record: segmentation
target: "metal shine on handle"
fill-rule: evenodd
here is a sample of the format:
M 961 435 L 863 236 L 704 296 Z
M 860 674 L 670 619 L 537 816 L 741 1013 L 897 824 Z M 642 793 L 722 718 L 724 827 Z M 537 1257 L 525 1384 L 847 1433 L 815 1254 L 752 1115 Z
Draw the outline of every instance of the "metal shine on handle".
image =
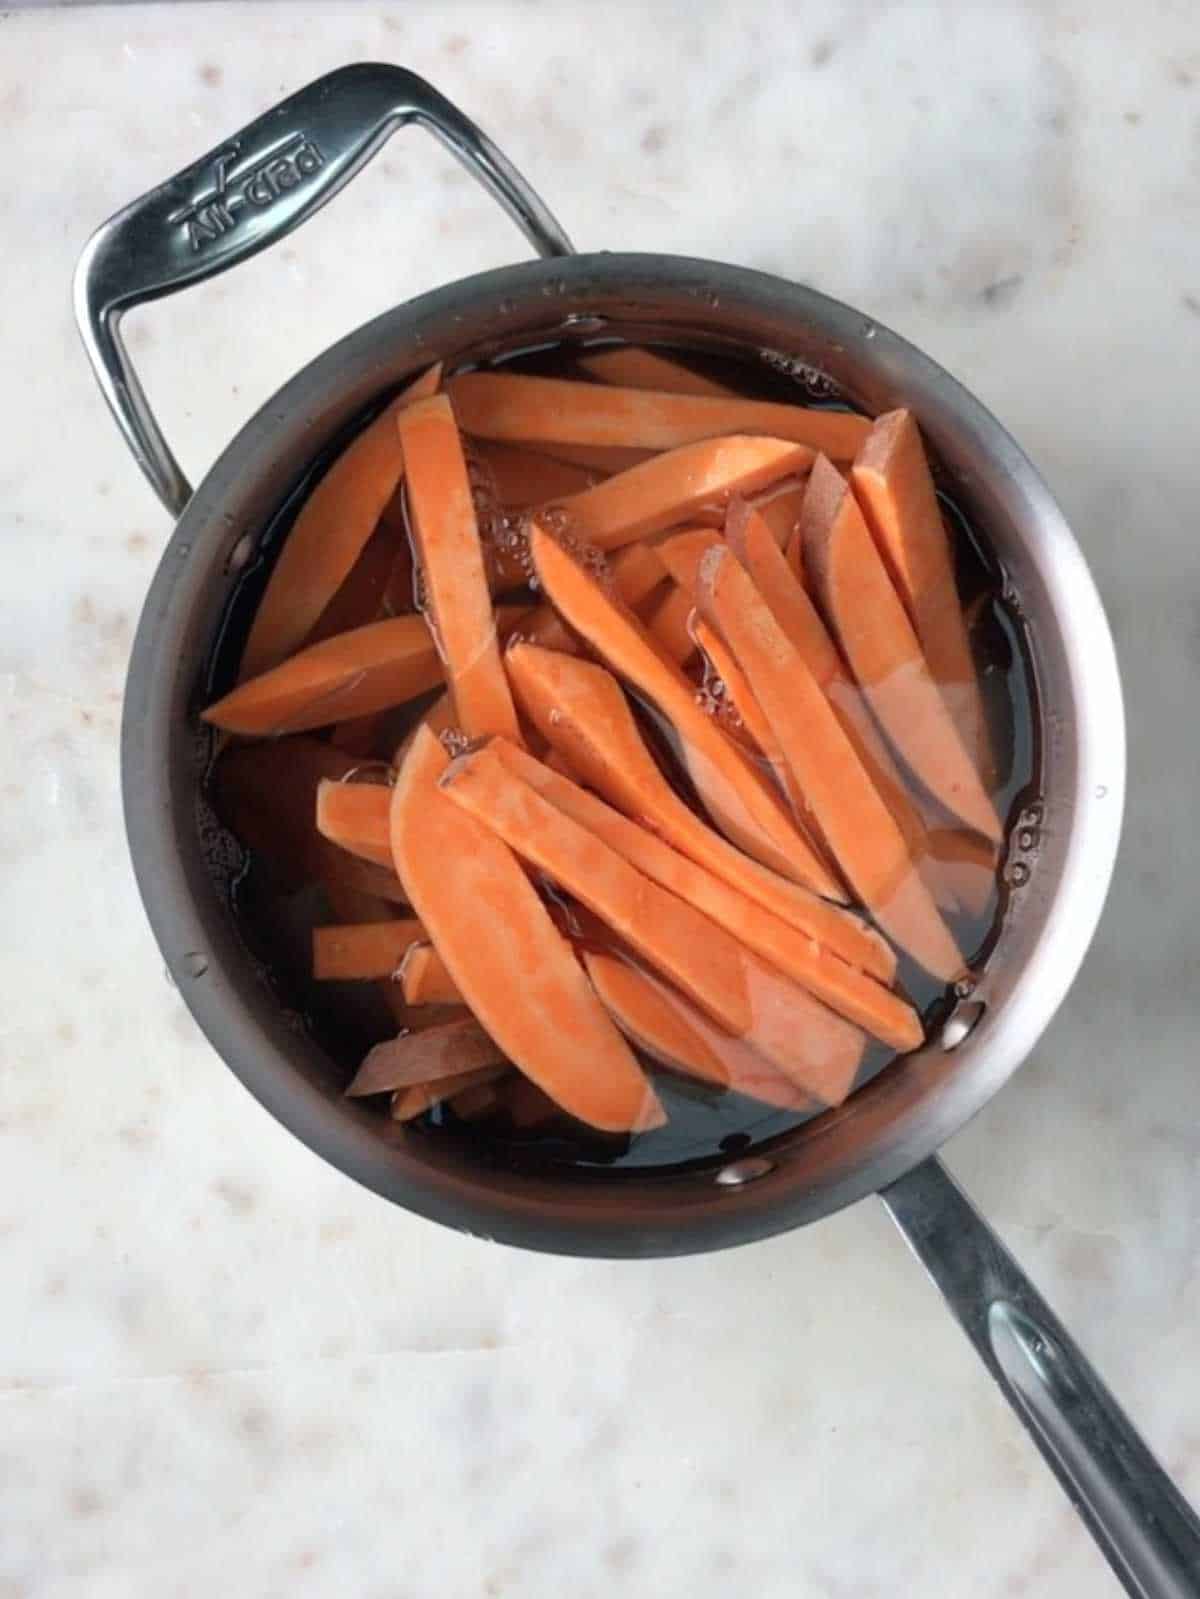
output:
M 943 1294 L 974 1347 L 1020 1417 L 1128 1593 L 1138 1599 L 1197 1599 L 1200 1594 L 1200 1520 L 1163 1470 L 1066 1329 L 938 1160 L 931 1158 L 881 1192 L 881 1196 L 912 1249 Z
M 421 77 L 391 64 L 362 63 L 341 68 L 298 91 L 173 178 L 117 213 L 92 236 L 78 264 L 74 288 L 75 310 L 83 341 L 104 396 L 138 463 L 166 508 L 178 516 L 192 491 L 152 412 L 119 334 L 121 317 L 127 309 L 216 275 L 280 239 L 330 201 L 398 128 L 417 121 L 435 135 L 510 214 L 541 256 L 569 255 L 573 249 L 563 229 L 520 173 L 482 131 Z

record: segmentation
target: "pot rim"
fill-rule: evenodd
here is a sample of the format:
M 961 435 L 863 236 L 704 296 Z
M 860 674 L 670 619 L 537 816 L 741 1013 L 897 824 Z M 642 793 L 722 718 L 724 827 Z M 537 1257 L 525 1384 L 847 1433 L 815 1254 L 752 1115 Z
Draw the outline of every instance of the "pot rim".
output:
M 821 1217 L 893 1181 L 932 1153 L 985 1104 L 1024 1059 L 1060 1004 L 1088 947 L 1105 899 L 1118 843 L 1124 784 L 1124 726 L 1115 651 L 1094 582 L 1062 514 L 1028 458 L 978 400 L 917 348 L 856 310 L 802 286 L 742 267 L 667 255 L 604 253 L 525 263 L 462 279 L 381 314 L 306 364 L 242 427 L 201 482 L 178 522 L 152 583 L 134 640 L 122 725 L 122 790 L 131 856 L 147 915 L 179 991 L 210 1042 L 251 1093 L 310 1148 L 354 1179 L 426 1218 L 509 1243 L 568 1254 L 635 1256 L 684 1253 L 751 1241 Z M 712 1172 L 554 1182 L 522 1174 L 519 1182 L 414 1145 L 318 1084 L 319 1049 L 262 1004 L 262 990 L 196 849 L 188 850 L 181 820 L 195 815 L 195 762 L 184 759 L 196 662 L 209 652 L 217 608 L 197 606 L 232 547 L 279 503 L 287 486 L 341 427 L 430 361 L 479 349 L 480 329 L 502 346 L 543 324 L 565 330 L 583 305 L 608 318 L 707 329 L 720 308 L 798 328 L 833 362 L 854 357 L 893 395 L 911 396 L 921 422 L 940 407 L 972 450 L 975 478 L 1024 525 L 1063 638 L 1072 725 L 1048 728 L 1062 743 L 1072 770 L 1068 828 L 1054 885 L 1029 899 L 1038 927 L 1022 971 L 952 1060 L 931 1044 L 786 1141 L 768 1174 L 741 1187 L 716 1185 Z M 849 1139 L 867 1152 L 848 1160 L 838 1147 Z M 992 1000 L 988 967 L 976 995 Z

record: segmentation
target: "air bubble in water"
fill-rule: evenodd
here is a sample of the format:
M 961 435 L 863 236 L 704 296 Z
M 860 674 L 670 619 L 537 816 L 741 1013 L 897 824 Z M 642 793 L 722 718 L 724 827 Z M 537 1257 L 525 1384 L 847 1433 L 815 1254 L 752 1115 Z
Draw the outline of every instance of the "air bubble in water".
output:
M 1010 865 L 1007 876 L 1011 885 L 1015 887 L 1021 887 L 1028 883 L 1030 876 L 1030 868 L 1025 862 L 1017 861 Z
M 1107 797 L 1108 789 L 1106 785 L 1101 784 L 1096 787 L 1095 792 L 1095 796 L 1098 800 Z
M 960 999 L 968 999 L 975 989 L 976 983 L 973 977 L 968 976 L 958 980 L 954 985 L 955 996 Z
M 810 397 L 816 400 L 832 400 L 841 398 L 841 391 L 829 375 L 801 358 L 771 349 L 761 349 L 758 356 L 764 363 L 792 380 Z
M 1017 841 L 1020 848 L 1027 850 L 1032 849 L 1036 841 L 1036 834 L 1030 829 L 1026 828 L 1020 830 L 1017 837 Z

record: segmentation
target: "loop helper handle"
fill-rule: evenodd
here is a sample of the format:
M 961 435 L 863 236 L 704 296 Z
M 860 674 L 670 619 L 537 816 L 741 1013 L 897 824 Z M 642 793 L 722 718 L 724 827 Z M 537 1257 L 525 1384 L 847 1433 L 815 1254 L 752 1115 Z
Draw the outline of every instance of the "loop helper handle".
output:
M 318 210 L 346 184 L 399 127 L 415 122 L 429 129 L 503 206 L 542 257 L 572 254 L 568 236 L 533 189 L 489 137 L 420 76 L 391 64 L 361 63 L 337 69 L 290 96 L 188 168 L 115 214 L 89 239 L 75 273 L 74 304 L 81 335 L 102 392 L 136 460 L 166 509 L 178 517 L 192 491 L 151 410 L 120 335 L 120 320 L 127 309 L 212 277 L 281 239 Z

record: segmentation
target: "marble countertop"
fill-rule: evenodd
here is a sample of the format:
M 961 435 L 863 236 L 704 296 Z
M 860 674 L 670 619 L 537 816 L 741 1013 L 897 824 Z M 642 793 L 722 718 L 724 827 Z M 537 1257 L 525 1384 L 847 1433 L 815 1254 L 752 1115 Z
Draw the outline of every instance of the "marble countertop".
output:
M 0 220 L 7 302 L 0 328 L 0 535 L 9 565 L 0 660 L 0 901 L 0 1597 L 33 1599 L 356 1594 L 364 1599 L 501 1599 L 569 1593 L 870 1599 L 870 1595 L 1097 1596 L 1118 1590 L 1067 1504 L 876 1202 L 751 1249 L 651 1265 L 537 1258 L 450 1234 L 395 1210 L 326 1167 L 271 1120 L 217 1061 L 164 976 L 125 858 L 118 793 L 117 724 L 131 630 L 169 525 L 119 442 L 86 368 L 70 316 L 69 275 L 95 223 L 319 72 L 354 58 L 390 58 L 428 75 L 498 138 L 554 205 L 578 243 L 718 256 L 812 282 L 901 330 L 964 378 L 1030 449 L 1074 522 L 1110 609 L 1126 676 L 1131 742 L 1129 817 L 1114 890 L 1093 951 L 1068 1002 L 1023 1072 L 947 1151 L 948 1162 L 1069 1323 L 1171 1470 L 1200 1498 L 1200 1109 L 1195 1032 L 1200 563 L 1196 535 L 1196 374 L 1200 367 L 1200 38 L 1186 6 L 764 4 L 610 9 L 603 24 L 569 3 L 318 4 L 186 5 L 0 13 Z M 301 233 L 233 275 L 132 316 L 128 331 L 147 389 L 186 465 L 196 472 L 283 378 L 352 325 L 424 288 L 524 254 L 522 240 L 430 140 L 397 138 L 359 183 Z

